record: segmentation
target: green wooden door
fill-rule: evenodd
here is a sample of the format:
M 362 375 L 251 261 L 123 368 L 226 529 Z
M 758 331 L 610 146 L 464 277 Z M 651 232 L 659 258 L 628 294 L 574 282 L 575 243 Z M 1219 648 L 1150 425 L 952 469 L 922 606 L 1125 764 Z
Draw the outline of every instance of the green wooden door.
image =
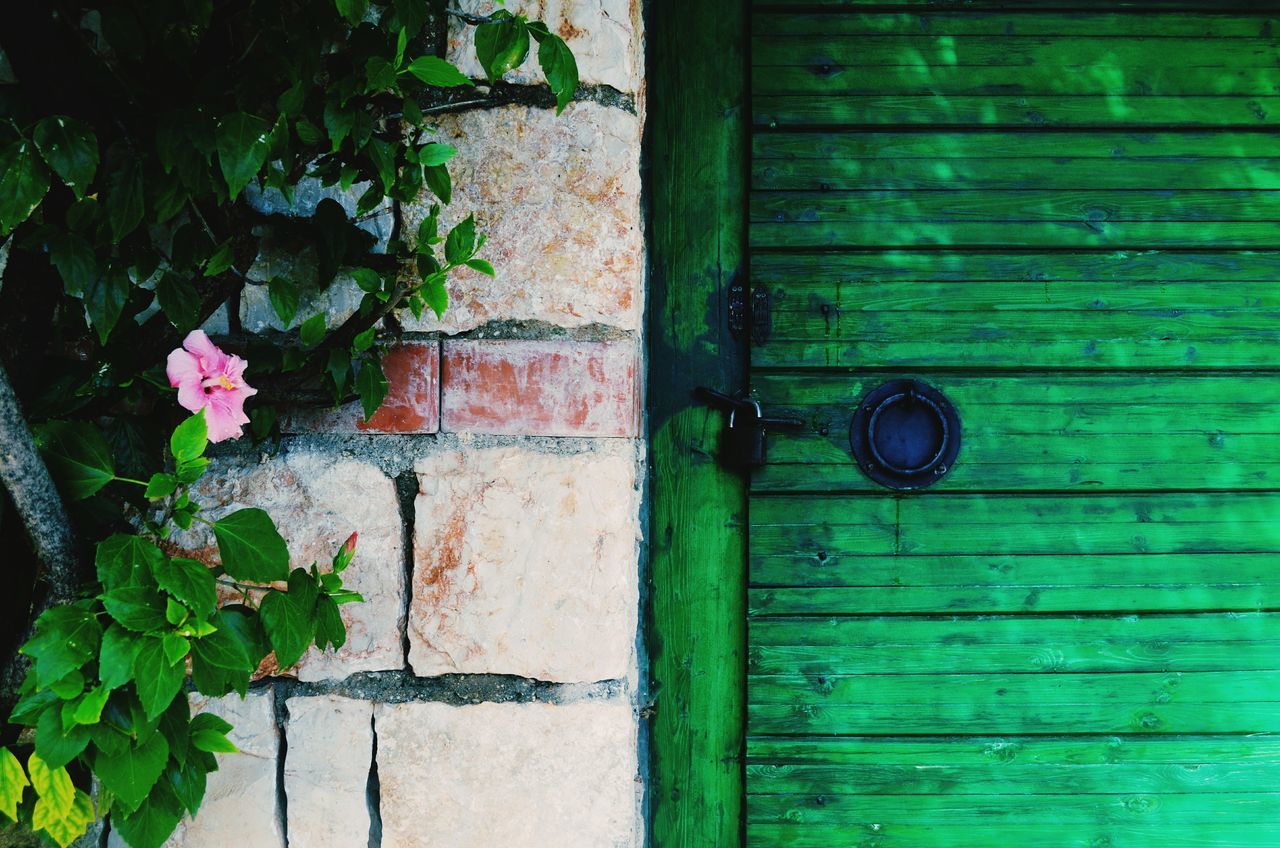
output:
M 773 335 L 752 350 L 750 384 L 767 413 L 802 417 L 804 432 L 770 437 L 771 462 L 751 479 L 746 803 L 748 845 L 985 848 L 996 846 L 1280 846 L 1280 652 L 1280 170 L 1280 18 L 1261 4 L 1165 3 L 1017 3 L 934 12 L 922 0 L 891 8 L 850 0 L 777 1 L 752 9 L 751 281 L 772 297 Z M 860 398 L 875 385 L 909 374 L 948 394 L 963 418 L 964 446 L 950 475 L 925 492 L 897 494 L 869 482 L 850 457 L 849 422 Z

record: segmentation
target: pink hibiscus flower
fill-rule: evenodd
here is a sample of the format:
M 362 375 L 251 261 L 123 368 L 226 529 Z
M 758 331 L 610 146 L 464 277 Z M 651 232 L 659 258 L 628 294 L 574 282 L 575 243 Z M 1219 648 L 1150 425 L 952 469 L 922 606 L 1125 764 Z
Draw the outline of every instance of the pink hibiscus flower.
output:
M 245 383 L 243 375 L 248 362 L 238 356 L 226 354 L 212 342 L 202 330 L 194 330 L 184 339 L 183 348 L 169 353 L 166 372 L 171 386 L 178 388 L 178 403 L 194 413 L 204 408 L 209 441 L 216 442 L 240 437 L 243 433 L 242 425 L 250 422 L 243 409 L 245 400 L 258 392 Z

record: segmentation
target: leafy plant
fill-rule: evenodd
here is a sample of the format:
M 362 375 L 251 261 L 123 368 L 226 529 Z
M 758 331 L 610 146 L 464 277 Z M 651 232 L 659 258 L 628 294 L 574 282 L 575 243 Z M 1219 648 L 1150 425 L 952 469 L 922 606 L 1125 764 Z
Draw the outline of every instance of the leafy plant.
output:
M 0 532 L 29 536 L 33 553 L 6 535 L 6 550 L 46 584 L 31 589 L 32 625 L 18 656 L 4 667 L 0 706 L 12 708 L 0 738 L 0 814 L 64 848 L 104 813 L 132 848 L 160 846 L 184 814 L 196 814 L 217 755 L 234 751 L 226 721 L 190 711 L 187 694 L 242 694 L 268 654 L 287 669 L 310 648 L 339 648 L 347 638 L 338 607 L 361 599 L 341 582 L 356 549 L 354 534 L 325 568 L 290 569 L 287 546 L 268 514 L 247 508 L 210 520 L 192 490 L 209 466 L 208 443 L 237 436 L 246 422 L 257 440 L 276 435 L 281 404 L 358 402 L 369 418 L 388 393 L 380 353 L 399 331 L 399 313 L 445 312 L 450 280 L 461 268 L 493 276 L 474 216 L 445 227 L 442 215 L 456 188 L 448 165 L 458 151 L 435 136 L 431 116 L 485 100 L 461 71 L 438 55 L 441 13 L 473 25 L 477 55 L 490 82 L 524 63 L 535 49 L 557 112 L 564 111 L 579 83 L 569 48 L 544 24 L 507 11 L 477 17 L 419 0 L 61 0 L 0 7 L 0 356 L 22 368 L 0 371 L 0 452 L 31 459 L 4 482 Z M 195 376 L 175 372 L 173 358 L 224 305 L 231 338 L 252 362 L 259 394 L 240 416 L 249 389 L 237 356 Z M 259 286 L 285 331 L 249 336 L 239 324 L 239 302 Z M 213 567 L 178 555 L 169 534 L 206 524 L 219 552 Z M 315 305 L 340 280 L 359 287 L 360 308 L 334 327 Z M 250 277 L 261 257 L 285 252 L 299 260 L 267 280 Z M 420 226 L 404 233 L 401 206 L 424 205 Z M 374 235 L 373 218 L 391 219 L 390 231 Z M 177 416 L 173 389 L 195 416 Z M 217 406 L 192 391 L 219 394 Z

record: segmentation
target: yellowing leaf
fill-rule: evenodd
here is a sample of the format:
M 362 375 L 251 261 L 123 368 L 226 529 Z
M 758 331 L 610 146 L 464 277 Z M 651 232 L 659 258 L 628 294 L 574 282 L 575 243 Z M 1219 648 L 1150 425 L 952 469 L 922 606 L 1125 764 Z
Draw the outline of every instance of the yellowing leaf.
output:
M 6 747 L 0 747 L 0 813 L 15 821 L 17 820 L 17 809 L 22 799 L 25 788 L 30 784 L 20 762 Z

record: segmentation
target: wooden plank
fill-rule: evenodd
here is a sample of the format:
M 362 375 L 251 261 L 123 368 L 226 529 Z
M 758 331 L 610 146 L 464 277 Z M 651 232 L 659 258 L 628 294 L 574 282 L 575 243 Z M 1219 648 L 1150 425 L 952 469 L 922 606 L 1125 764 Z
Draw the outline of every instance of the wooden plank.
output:
M 1271 457 L 1280 428 L 1279 381 L 1267 374 L 1168 373 L 1155 380 L 1143 373 L 1000 374 L 925 373 L 915 375 L 943 391 L 957 408 L 962 422 L 962 449 L 949 474 L 931 492 L 1072 490 L 1077 491 L 1192 489 L 1240 490 L 1276 488 L 1280 474 Z M 751 394 L 772 414 L 801 418 L 805 428 L 768 437 L 769 462 L 753 474 L 752 487 L 756 492 L 881 492 L 854 464 L 848 438 L 851 418 L 860 398 L 889 377 L 875 373 L 758 373 Z M 949 364 L 961 364 L 965 359 L 953 352 Z M 1230 499 L 1219 502 L 1229 511 Z M 1265 510 L 1280 508 L 1268 502 Z
M 748 716 L 754 734 L 811 734 L 1100 733 L 1241 733 L 1266 731 L 1273 725 L 1280 693 L 1280 672 L 1049 674 L 988 674 L 979 670 L 966 674 L 876 675 L 849 676 L 814 672 L 749 676 L 748 681 Z
M 970 669 L 988 674 L 1250 671 L 1280 670 L 1280 623 L 1273 614 L 1209 613 L 1198 615 L 1151 615 L 1116 617 L 1047 617 L 1043 616 L 971 617 L 798 617 L 756 618 L 751 621 L 750 675 L 806 674 L 829 679 L 844 675 L 923 675 L 952 673 L 957 669 Z
M 1096 96 L 1111 99 L 1127 96 L 1265 96 L 1275 93 L 1280 71 L 1274 67 L 1244 67 L 1120 66 L 1107 64 L 1085 69 L 1066 69 L 1052 64 L 984 66 L 962 65 L 834 65 L 822 63 L 805 65 L 757 66 L 752 70 L 753 92 L 758 95 L 799 95 L 818 97 L 858 95 L 943 96 L 959 95 L 978 96 L 991 94 Z
M 1280 18 L 1273 15 L 1215 14 L 1200 12 L 1162 14 L 1158 17 L 1145 14 L 1102 12 L 1026 12 L 1019 5 L 1004 11 L 964 11 L 960 12 L 932 11 L 909 13 L 887 11 L 871 12 L 757 12 L 752 17 L 752 32 L 777 36 L 814 35 L 845 36 L 941 34 L 955 36 L 1085 36 L 1093 38 L 1157 37 L 1234 38 L 1273 38 L 1280 29 Z
M 1280 54 L 1280 42 L 1276 38 L 1230 39 L 1174 37 L 1099 38 L 1094 36 L 957 35 L 938 33 L 850 36 L 838 33 L 778 37 L 766 32 L 752 37 L 752 69 L 770 66 L 798 66 L 834 69 L 855 66 L 986 67 L 1052 67 L 1067 72 L 1080 68 L 1104 81 L 1115 69 L 1177 67 L 1230 69 L 1275 67 Z
M 885 94 L 820 97 L 785 95 L 757 95 L 752 98 L 753 124 L 760 128 L 910 125 L 1044 128 L 1059 127 L 1109 128 L 1114 127 L 1273 127 L 1280 123 L 1280 97 L 1168 96 L 1082 97 L 1066 95 L 948 95 L 918 96 Z
M 988 824 L 1032 823 L 1062 825 L 1142 823 L 1177 828 L 1203 823 L 1268 822 L 1280 819 L 1280 793 L 1262 791 L 1249 793 L 1066 795 L 1050 796 L 993 794 L 987 795 L 946 796 L 760 794 L 749 796 L 749 823 L 803 824 L 962 825 L 979 828 Z
M 870 251 L 862 253 L 838 254 L 805 253 L 780 255 L 762 254 L 752 258 L 752 279 L 770 284 L 784 282 L 791 286 L 808 279 L 824 285 L 831 281 L 873 283 L 899 281 L 979 283 L 1001 281 L 1019 282 L 1033 287 L 1053 281 L 1170 282 L 1204 280 L 1222 280 L 1234 283 L 1280 283 L 1280 251 L 1204 251 L 1197 253 L 1177 253 L 1156 251 L 1079 253 Z
M 1279 496 L 1271 493 L 1224 492 L 1220 493 L 1155 492 L 1148 494 L 1092 495 L 988 495 L 942 494 L 910 497 L 754 495 L 751 501 L 751 533 L 765 551 L 792 550 L 814 556 L 824 552 L 828 558 L 853 555 L 986 556 L 1274 553 L 1280 550 Z
M 753 248 L 844 247 L 943 245 L 1061 246 L 1072 247 L 1111 245 L 1166 247 L 1181 246 L 1265 247 L 1280 244 L 1280 192 L 1245 190 L 1207 191 L 1107 191 L 1103 190 L 951 191 L 828 191 L 824 192 L 756 191 L 750 196 L 750 240 Z
M 1277 156 L 1273 133 L 1258 131 L 1224 131 L 1132 132 L 1120 131 L 1064 132 L 1048 129 L 1037 132 L 1013 132 L 994 130 L 910 132 L 884 131 L 844 132 L 793 132 L 755 133 L 752 139 L 752 161 L 774 160 L 826 162 L 837 168 L 842 160 L 888 160 L 923 159 L 933 163 L 940 159 L 1032 159 L 1057 163 L 1080 158 L 1126 162 L 1163 161 L 1192 164 L 1202 159 L 1222 160 L 1223 164 L 1239 160 L 1268 159 Z M 1174 180 L 1180 175 L 1170 172 L 1167 176 Z
M 692 387 L 705 383 L 730 392 L 744 383 L 742 352 L 727 330 L 724 303 L 731 278 L 745 257 L 746 9 L 708 1 L 694 3 L 659 0 L 648 9 L 651 69 L 645 81 L 651 96 L 646 137 L 647 191 L 656 213 L 646 231 L 650 274 L 648 313 L 648 450 L 653 474 L 649 491 L 651 533 L 646 562 L 650 577 L 647 637 L 652 715 L 647 727 L 651 757 L 647 774 L 650 838 L 654 846 L 742 845 L 745 642 L 745 488 L 739 477 L 725 472 L 712 459 L 719 450 L 721 414 L 692 402 Z
M 1172 832 L 1165 826 L 1132 824 L 1083 828 L 1068 832 L 1051 825 L 1025 824 L 991 825 L 977 830 L 941 825 L 860 826 L 851 828 L 844 825 L 813 825 L 797 828 L 790 825 L 752 824 L 747 827 L 747 842 L 756 845 L 785 845 L 791 848 L 825 848 L 873 837 L 876 848 L 989 848 L 994 844 L 1061 846 L 1081 848 L 1103 845 L 1113 848 L 1203 848 L 1259 848 L 1263 846 L 1280 846 L 1280 823 L 1207 823 Z

